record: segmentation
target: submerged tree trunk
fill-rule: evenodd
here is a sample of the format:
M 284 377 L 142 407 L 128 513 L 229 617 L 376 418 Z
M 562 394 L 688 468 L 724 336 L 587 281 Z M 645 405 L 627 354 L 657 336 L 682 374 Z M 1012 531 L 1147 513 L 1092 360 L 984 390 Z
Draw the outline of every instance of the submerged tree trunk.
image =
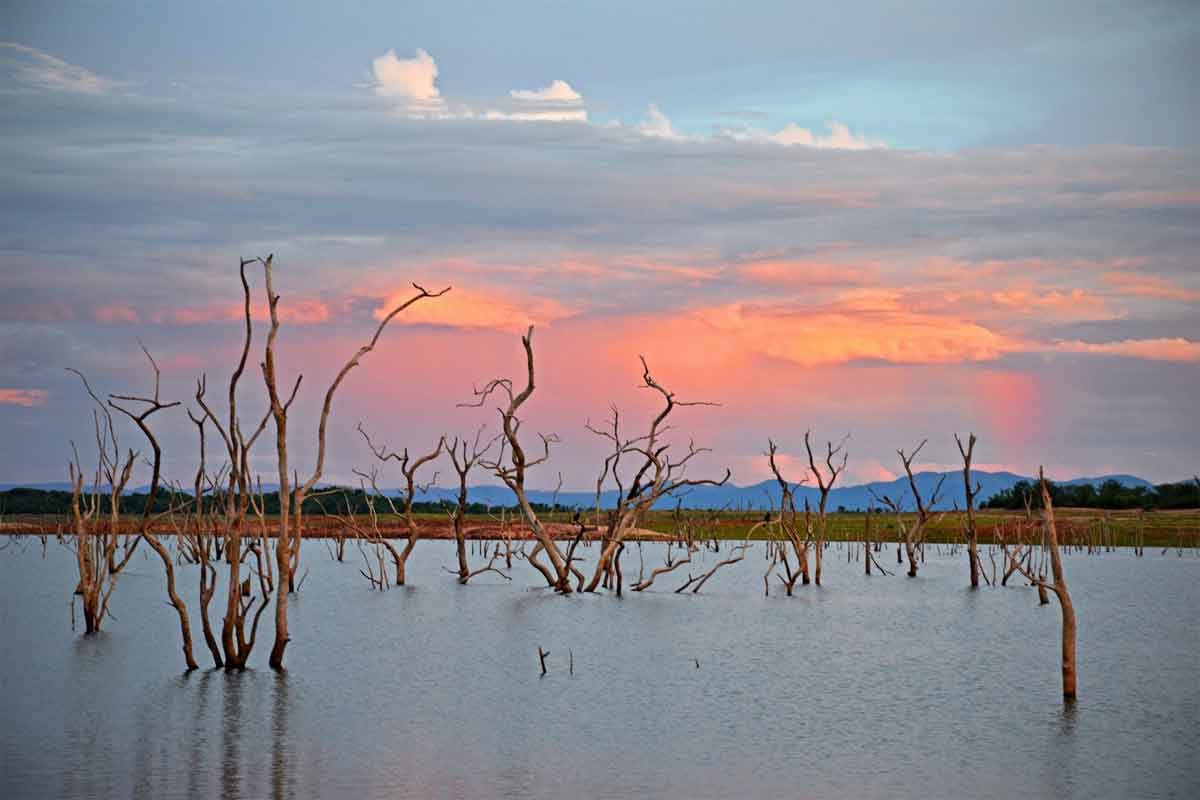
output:
M 980 567 L 977 538 L 977 530 L 975 512 L 975 498 L 980 489 L 979 484 L 972 486 L 970 473 L 974 447 L 977 441 L 975 433 L 969 433 L 966 447 L 955 433 L 955 440 L 963 461 L 963 476 L 965 493 L 966 515 L 966 540 L 969 562 L 970 586 L 974 589 L 979 588 Z
M 1066 583 L 1059 549 L 1055 519 L 1050 495 L 1043 473 L 1039 470 L 1045 527 L 1054 583 L 1052 587 L 1060 603 L 1062 618 L 1062 638 L 1061 642 L 1063 694 L 1065 700 L 1072 703 L 1077 697 L 1076 662 L 1076 643 L 1077 627 L 1075 611 Z

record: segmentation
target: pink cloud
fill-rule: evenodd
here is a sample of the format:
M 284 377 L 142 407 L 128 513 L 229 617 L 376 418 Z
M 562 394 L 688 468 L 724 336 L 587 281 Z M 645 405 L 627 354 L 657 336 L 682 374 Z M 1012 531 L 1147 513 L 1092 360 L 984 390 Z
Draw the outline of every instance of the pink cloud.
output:
M 843 287 L 862 284 L 877 275 L 878 269 L 873 265 L 869 267 L 825 262 L 773 260 L 763 260 L 739 268 L 739 275 L 753 282 L 766 285 L 811 288 Z
M 897 473 L 885 465 L 878 459 L 870 458 L 858 460 L 851 458 L 848 462 L 843 482 L 847 485 L 860 484 L 874 482 L 885 482 L 894 480 L 898 477 Z
M 44 405 L 48 396 L 47 391 L 36 389 L 24 389 L 0 388 L 0 404 L 14 405 L 27 408 Z
M 992 303 L 1022 315 L 1048 315 L 1055 321 L 1080 321 L 1117 319 L 1122 315 L 1109 307 L 1105 299 L 1089 291 L 1082 289 L 1061 290 L 1030 287 L 1022 287 L 993 292 L 985 295 Z
M 136 311 L 130 307 L 117 305 L 99 306 L 93 310 L 93 318 L 98 322 L 107 324 L 118 323 L 136 323 L 140 320 Z
M 151 315 L 150 321 L 156 324 L 201 325 L 215 322 L 244 321 L 244 308 L 241 304 L 231 306 L 185 307 L 159 310 Z M 312 298 L 284 299 L 279 302 L 278 313 L 281 322 L 304 325 L 324 323 L 331 319 L 330 308 L 321 300 Z M 264 322 L 270 317 L 263 302 L 252 304 L 251 314 L 253 321 Z

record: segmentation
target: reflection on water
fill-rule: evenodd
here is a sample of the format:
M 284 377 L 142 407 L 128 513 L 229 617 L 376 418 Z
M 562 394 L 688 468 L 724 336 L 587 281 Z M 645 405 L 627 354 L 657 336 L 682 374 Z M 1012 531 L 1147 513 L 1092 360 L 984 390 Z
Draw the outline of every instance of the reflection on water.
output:
M 409 565 L 412 587 L 371 593 L 353 565 L 332 563 L 319 545 L 305 545 L 312 572 L 294 606 L 288 673 L 266 670 L 269 635 L 244 674 L 210 670 L 182 673 L 174 613 L 163 603 L 161 577 L 150 560 L 134 559 L 112 601 L 117 618 L 95 637 L 72 635 L 66 605 L 73 562 L 63 549 L 5 550 L 0 561 L 0 797 L 275 797 L 783 796 L 910 797 L 1187 797 L 1200 795 L 1200 679 L 1197 675 L 1200 557 L 1071 556 L 1067 566 L 1080 616 L 1080 702 L 1067 708 L 1058 700 L 1058 608 L 1039 608 L 1033 592 L 1016 588 L 966 591 L 964 560 L 931 554 L 920 579 L 864 576 L 843 558 L 827 558 L 827 586 L 790 598 L 761 596 L 761 568 L 753 558 L 719 573 L 700 595 L 673 595 L 676 580 L 637 597 L 557 597 L 536 588 L 532 571 L 518 572 L 512 585 L 490 576 L 461 588 L 440 568 L 454 559 L 448 542 L 422 542 Z M 539 677 L 538 646 L 551 651 L 548 676 Z M 646 546 L 646 563 L 655 563 L 658 548 Z

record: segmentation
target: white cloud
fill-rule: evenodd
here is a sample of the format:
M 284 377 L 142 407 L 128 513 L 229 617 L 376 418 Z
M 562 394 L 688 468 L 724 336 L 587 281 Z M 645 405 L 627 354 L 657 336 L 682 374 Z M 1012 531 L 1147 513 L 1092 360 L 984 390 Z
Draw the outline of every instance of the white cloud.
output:
M 512 90 L 508 93 L 516 106 L 510 110 L 488 110 L 482 115 L 485 119 L 496 120 L 567 122 L 587 122 L 588 116 L 584 103 L 583 96 L 566 81 L 556 79 L 542 89 L 526 90 Z
M 533 90 L 510 90 L 510 96 L 515 100 L 526 102 L 563 104 L 573 105 L 582 104 L 584 97 L 566 81 L 556 79 L 544 88 Z
M 399 58 L 393 48 L 372 61 L 373 82 L 371 87 L 377 95 L 399 100 L 405 116 L 446 119 L 480 119 L 493 121 L 546 122 L 590 122 L 583 95 L 567 81 L 557 78 L 539 89 L 510 89 L 508 105 L 487 109 L 456 103 L 448 104 L 437 86 L 438 65 L 426 50 L 418 48 L 413 58 Z M 886 147 L 885 143 L 852 132 L 847 125 L 833 120 L 827 124 L 828 134 L 821 135 L 792 123 L 775 132 L 755 128 L 725 129 L 714 137 L 685 134 L 676 129 L 668 116 L 656 104 L 650 103 L 643 120 L 632 129 L 646 137 L 663 140 L 700 142 L 722 137 L 736 141 L 765 142 L 788 146 L 801 146 L 826 149 L 863 150 Z M 619 122 L 612 122 L 611 127 L 625 127 Z
M 774 132 L 752 128 L 722 131 L 723 135 L 739 141 L 755 141 L 770 142 L 786 146 L 800 146 L 825 149 L 860 150 L 886 148 L 886 143 L 853 133 L 846 124 L 834 120 L 827 124 L 828 134 L 821 135 L 791 122 L 781 130 Z
M 18 80 L 42 89 L 90 94 L 102 94 L 114 86 L 114 82 L 87 69 L 73 64 L 29 46 L 11 42 L 0 42 L 0 50 L 8 51 L 6 60 L 13 65 L 13 71 Z
M 482 115 L 484 119 L 493 120 L 528 121 L 569 122 L 587 122 L 588 118 L 586 109 L 580 108 L 576 109 L 563 109 L 559 110 L 551 109 L 524 111 L 504 111 L 492 109 L 487 111 Z
M 683 138 L 675 128 L 668 117 L 654 104 L 650 104 L 643 122 L 639 123 L 636 129 L 644 135 L 655 138 L 674 140 L 679 140 Z
M 372 70 L 375 81 L 373 88 L 376 93 L 385 97 L 397 99 L 403 103 L 407 110 L 416 114 L 438 114 L 444 109 L 444 101 L 436 84 L 438 68 L 433 58 L 424 49 L 418 49 L 414 58 L 399 58 L 393 49 L 389 49 L 386 53 L 372 60 Z

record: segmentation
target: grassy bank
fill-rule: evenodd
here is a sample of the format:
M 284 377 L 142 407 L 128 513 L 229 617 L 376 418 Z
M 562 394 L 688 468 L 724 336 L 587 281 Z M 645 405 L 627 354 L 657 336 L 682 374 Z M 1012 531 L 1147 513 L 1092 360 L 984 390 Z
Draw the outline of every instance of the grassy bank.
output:
M 1065 508 L 1056 510 L 1060 539 L 1071 546 L 1133 546 L 1139 539 L 1146 548 L 1200 547 L 1200 510 L 1139 512 Z M 657 510 L 641 523 L 643 530 L 669 536 L 684 526 L 690 527 L 696 537 L 706 539 L 743 540 L 752 526 L 764 518 L 763 512 L 721 512 L 687 511 L 681 514 Z M 1013 541 L 1025 520 L 1024 512 L 988 511 L 976 515 L 980 543 Z M 71 530 L 65 517 L 49 515 L 23 515 L 0 518 L 0 534 L 55 534 Z M 832 541 L 861 541 L 866 521 L 864 512 L 829 513 L 827 538 Z M 510 522 L 503 528 L 498 518 L 490 515 L 470 515 L 467 524 L 469 538 L 497 538 L 506 532 L 516 538 L 526 538 L 520 526 Z M 936 544 L 963 542 L 961 514 L 948 513 L 936 517 L 928 528 L 927 542 Z M 453 537 L 448 517 L 444 514 L 416 514 L 422 538 L 441 539 Z M 305 537 L 325 537 L 343 534 L 346 527 L 333 518 L 310 516 L 305 519 Z M 895 541 L 897 527 L 894 515 L 877 513 L 871 518 L 873 541 Z M 571 515 L 565 512 L 542 516 L 558 538 L 573 537 L 578 528 L 571 524 Z M 383 535 L 391 537 L 408 536 L 402 520 L 389 514 L 379 517 Z M 122 519 L 122 527 L 131 530 L 141 518 L 130 515 Z M 754 539 L 763 539 L 770 535 L 767 525 L 756 530 Z M 273 536 L 278 520 L 267 517 L 267 534 Z M 248 520 L 251 532 L 260 533 L 256 520 Z M 166 524 L 159 529 L 164 535 L 173 532 Z M 905 515 L 906 523 L 911 523 L 914 515 Z M 364 525 L 368 524 L 366 516 L 359 518 Z

